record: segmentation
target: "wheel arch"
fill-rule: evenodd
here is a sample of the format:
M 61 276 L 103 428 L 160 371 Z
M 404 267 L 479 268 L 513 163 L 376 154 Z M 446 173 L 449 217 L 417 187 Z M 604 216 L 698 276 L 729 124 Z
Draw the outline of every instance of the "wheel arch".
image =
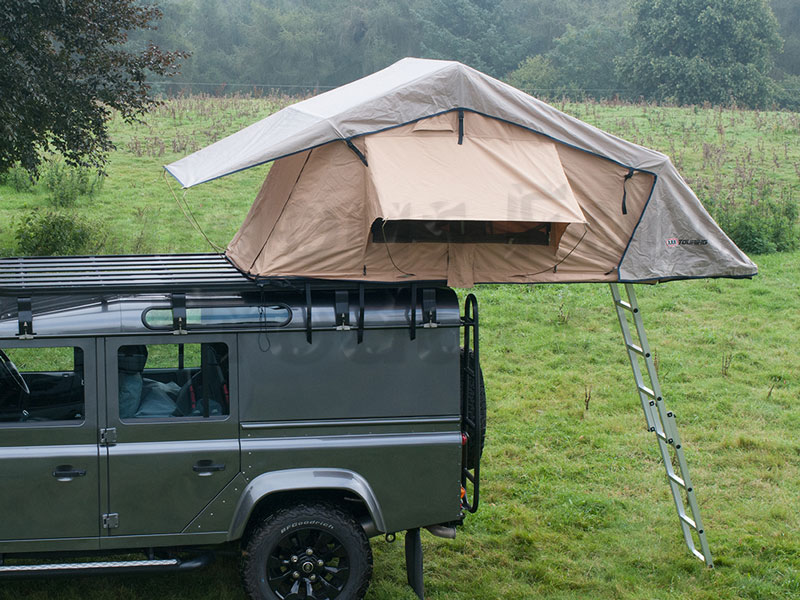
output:
M 259 507 L 268 506 L 272 500 L 312 493 L 324 493 L 353 494 L 359 498 L 369 516 L 370 524 L 379 532 L 386 532 L 386 526 L 380 505 L 374 492 L 368 482 L 359 474 L 350 470 L 327 468 L 298 468 L 282 470 L 263 474 L 250 481 L 240 496 L 228 534 L 229 541 L 242 538 L 253 515 L 259 511 Z

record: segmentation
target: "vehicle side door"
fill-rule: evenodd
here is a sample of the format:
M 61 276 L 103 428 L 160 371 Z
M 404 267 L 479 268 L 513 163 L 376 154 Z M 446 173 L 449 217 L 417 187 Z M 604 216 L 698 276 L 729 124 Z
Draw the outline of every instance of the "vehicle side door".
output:
M 70 548 L 96 548 L 100 528 L 99 487 L 97 384 L 95 341 L 89 338 L 51 340 L 14 340 L 0 341 L 5 363 L 0 365 L 0 516 L 0 543 L 23 540 L 71 540 L 84 539 L 84 543 L 68 544 Z M 12 374 L 17 371 L 24 385 Z
M 108 509 L 113 518 L 108 530 L 110 536 L 132 536 L 185 533 L 188 525 L 223 489 L 239 472 L 238 409 L 236 401 L 236 337 L 228 335 L 169 335 L 106 338 L 106 429 L 108 468 Z

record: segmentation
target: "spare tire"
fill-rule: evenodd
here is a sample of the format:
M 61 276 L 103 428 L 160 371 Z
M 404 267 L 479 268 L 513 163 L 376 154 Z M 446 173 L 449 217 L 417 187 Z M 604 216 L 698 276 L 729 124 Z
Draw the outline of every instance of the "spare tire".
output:
M 466 366 L 474 359 L 474 353 L 470 349 L 466 354 L 462 347 L 461 354 L 461 385 L 462 413 L 466 418 L 464 422 L 464 429 L 468 436 L 466 466 L 469 470 L 475 468 L 475 444 L 479 445 L 479 456 L 482 456 L 486 433 L 486 397 L 482 370 L 479 365 L 477 371 L 478 379 L 477 383 L 478 405 L 480 412 L 480 427 L 478 431 L 466 421 L 475 422 L 475 399 L 476 387 L 473 381 L 473 375 L 467 372 Z

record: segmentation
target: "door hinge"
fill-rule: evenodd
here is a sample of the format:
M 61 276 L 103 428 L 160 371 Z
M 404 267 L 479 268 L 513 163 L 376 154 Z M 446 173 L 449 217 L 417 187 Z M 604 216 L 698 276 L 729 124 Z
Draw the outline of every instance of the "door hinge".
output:
M 119 513 L 108 513 L 102 515 L 102 528 L 106 529 L 119 528 Z
M 100 428 L 100 446 L 114 446 L 117 442 L 117 432 L 116 428 Z

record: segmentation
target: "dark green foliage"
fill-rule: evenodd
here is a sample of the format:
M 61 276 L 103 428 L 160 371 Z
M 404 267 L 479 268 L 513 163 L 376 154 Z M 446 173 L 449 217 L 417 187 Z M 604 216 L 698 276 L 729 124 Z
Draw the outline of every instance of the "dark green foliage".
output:
M 709 207 L 713 217 L 739 248 L 748 253 L 763 254 L 779 251 L 788 251 L 796 249 L 798 244 L 798 209 L 797 202 L 791 198 L 766 197 L 759 200 L 735 205 L 713 206 Z
M 17 244 L 16 252 L 20 255 L 35 256 L 51 256 L 96 254 L 102 251 L 106 237 L 103 227 L 100 223 L 85 219 L 74 213 L 58 211 L 45 211 L 35 210 L 24 216 L 18 223 L 15 236 Z
M 578 99 L 588 97 L 602 99 L 625 94 L 624 83 L 618 79 L 614 60 L 625 53 L 630 43 L 625 31 L 618 26 L 594 23 L 582 29 L 567 25 L 565 33 L 554 40 L 554 46 L 549 52 L 525 59 L 505 78 L 509 83 L 533 95 L 548 98 L 568 97 Z
M 144 48 L 148 41 L 193 53 L 182 69 L 181 83 L 161 82 L 158 89 L 171 93 L 189 91 L 215 94 L 273 89 L 294 95 L 320 92 L 374 72 L 406 56 L 458 60 L 543 97 L 641 99 L 686 103 L 712 103 L 795 107 L 800 93 L 793 92 L 786 77 L 800 74 L 800 4 L 795 0 L 770 0 L 785 40 L 782 54 L 775 21 L 765 0 L 634 0 L 607 0 L 493 0 L 163 0 L 164 20 L 158 31 L 139 31 L 132 34 L 134 46 Z
M 422 54 L 428 57 L 455 60 L 462 62 L 482 71 L 498 76 L 505 74 L 514 64 L 519 51 L 517 45 L 521 41 L 507 38 L 507 17 L 504 3 L 488 2 L 484 0 L 429 0 L 416 5 L 416 14 L 422 28 Z
M 555 3 L 549 0 L 352 0 L 348 2 L 337 0 L 173 0 L 164 3 L 165 19 L 157 32 L 137 32 L 133 37 L 139 45 L 152 38 L 159 45 L 179 48 L 193 53 L 183 67 L 181 80 L 191 83 L 193 91 L 213 92 L 242 90 L 247 84 L 278 88 L 290 93 L 340 85 L 368 74 L 406 56 L 459 60 L 499 78 L 515 68 L 526 57 L 548 52 L 570 23 L 579 29 L 599 24 L 617 25 L 626 0 L 567 0 Z
M 775 103 L 780 107 L 800 113 L 800 75 L 787 75 L 775 84 L 775 92 L 774 90 Z
M 69 163 L 102 167 L 109 150 L 114 148 L 105 127 L 113 109 L 119 111 L 126 120 L 134 120 L 154 104 L 145 79 L 151 74 L 166 75 L 172 72 L 179 54 L 165 53 L 152 45 L 138 51 L 126 50 L 128 31 L 149 27 L 161 14 L 154 6 L 133 0 L 4 0 L 0 7 L 0 171 L 5 171 L 18 161 L 33 173 L 40 163 L 43 150 L 56 149 Z
M 776 58 L 776 69 L 780 75 L 789 75 L 800 76 L 800 2 L 796 0 L 770 0 L 770 4 L 780 26 L 780 33 L 784 40 L 783 50 Z M 800 96 L 800 91 L 795 93 Z
M 674 101 L 681 104 L 701 103 L 707 101 L 718 104 L 736 103 L 751 106 L 766 106 L 772 101 L 772 85 L 769 76 L 775 54 L 782 47 L 776 20 L 765 0 L 633 0 L 629 32 L 634 42 L 633 50 L 618 60 L 620 73 L 628 79 L 635 94 L 650 99 Z
M 548 56 L 542 54 L 530 57 L 522 61 L 515 70 L 510 73 L 505 79 L 509 84 L 534 96 L 546 98 L 552 98 L 569 93 L 564 87 L 559 73 Z

